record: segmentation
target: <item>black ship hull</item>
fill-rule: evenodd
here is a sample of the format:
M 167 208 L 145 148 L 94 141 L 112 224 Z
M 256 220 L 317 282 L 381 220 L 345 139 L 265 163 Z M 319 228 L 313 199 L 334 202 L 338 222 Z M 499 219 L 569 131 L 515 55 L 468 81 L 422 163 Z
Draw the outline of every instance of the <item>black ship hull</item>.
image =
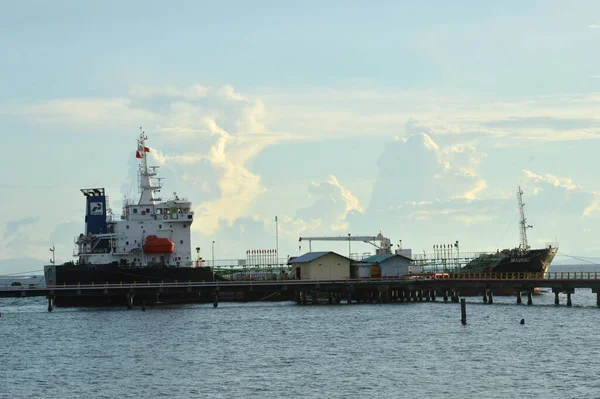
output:
M 536 249 L 522 250 L 516 249 L 487 254 L 483 254 L 473 259 L 466 265 L 460 269 L 459 273 L 464 273 L 474 276 L 488 276 L 492 278 L 543 278 L 555 255 L 558 249 L 551 246 L 543 249 Z M 482 295 L 481 290 L 470 290 L 462 290 L 459 294 L 465 296 Z M 513 295 L 516 293 L 509 289 L 497 289 L 492 293 L 496 295 Z
M 117 264 L 83 265 L 77 265 L 72 262 L 57 266 L 46 266 L 45 271 L 46 285 L 51 286 L 73 285 L 134 284 L 153 284 L 183 282 L 213 282 L 213 271 L 207 267 L 198 267 L 194 268 L 188 267 L 122 267 Z M 102 297 L 94 296 L 61 296 L 56 298 L 55 305 L 59 307 L 78 306 L 98 306 L 125 305 L 128 299 L 123 295 L 107 295 Z M 155 294 L 143 296 L 137 295 L 135 301 L 139 304 L 146 304 L 151 305 L 157 303 L 173 304 L 180 303 L 203 303 L 212 302 L 214 298 L 210 291 L 200 295 L 172 294 Z M 216 275 L 215 280 L 219 281 L 224 280 Z
M 214 273 L 210 267 L 122 267 L 116 264 L 86 265 L 78 265 L 71 263 L 57 266 L 51 265 L 45 267 L 45 277 L 47 286 L 78 285 L 92 285 L 100 286 L 106 284 L 138 285 L 170 283 L 229 281 Z M 145 293 L 137 292 L 134 299 L 136 305 L 142 305 L 204 303 L 212 303 L 215 299 L 215 293 L 209 290 L 198 293 Z M 55 300 L 55 306 L 60 307 L 95 306 L 123 306 L 127 304 L 127 296 L 120 294 L 108 294 L 101 296 L 58 296 Z M 225 292 L 219 293 L 219 301 L 230 301 L 241 302 L 267 300 L 272 301 L 284 301 L 293 299 L 291 293 L 278 293 L 250 292 Z

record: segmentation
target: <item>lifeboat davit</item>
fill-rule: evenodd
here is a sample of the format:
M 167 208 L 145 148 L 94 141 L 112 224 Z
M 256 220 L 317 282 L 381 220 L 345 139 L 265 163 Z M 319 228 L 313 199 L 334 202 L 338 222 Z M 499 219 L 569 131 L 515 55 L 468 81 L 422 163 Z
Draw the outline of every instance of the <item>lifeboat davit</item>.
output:
M 146 237 L 146 240 L 143 247 L 143 252 L 147 254 L 168 253 L 174 253 L 174 242 L 167 238 L 160 238 L 155 235 L 150 235 Z

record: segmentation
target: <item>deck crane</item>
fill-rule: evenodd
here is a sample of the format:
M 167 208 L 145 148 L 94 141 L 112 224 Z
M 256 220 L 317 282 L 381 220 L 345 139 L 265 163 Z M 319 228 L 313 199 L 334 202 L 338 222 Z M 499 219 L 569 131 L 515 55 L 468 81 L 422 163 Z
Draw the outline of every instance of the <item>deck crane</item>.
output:
M 353 236 L 350 234 L 347 236 L 311 237 L 300 237 L 298 242 L 308 241 L 309 245 L 309 252 L 312 252 L 311 245 L 311 241 L 348 241 L 349 243 L 352 241 L 359 241 L 371 244 L 376 248 L 376 254 L 391 254 L 392 245 L 390 239 L 383 236 L 380 232 L 377 236 Z M 375 244 L 379 240 L 379 245 Z

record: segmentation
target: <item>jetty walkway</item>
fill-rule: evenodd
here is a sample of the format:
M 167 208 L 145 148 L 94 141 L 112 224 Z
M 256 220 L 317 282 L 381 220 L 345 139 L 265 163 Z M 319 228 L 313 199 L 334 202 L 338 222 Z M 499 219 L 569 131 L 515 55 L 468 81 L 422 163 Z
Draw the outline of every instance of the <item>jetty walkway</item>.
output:
M 528 306 L 533 304 L 533 295 L 539 288 L 550 289 L 555 295 L 555 304 L 559 306 L 559 293 L 567 294 L 567 306 L 571 306 L 571 295 L 575 293 L 575 289 L 590 289 L 597 294 L 597 304 L 600 308 L 600 276 L 594 272 L 551 272 L 546 274 L 520 273 L 476 274 L 460 273 L 442 273 L 356 279 L 295 280 L 291 279 L 263 280 L 237 280 L 206 282 L 181 281 L 169 282 L 100 283 L 50 286 L 31 285 L 17 286 L 0 286 L 0 298 L 42 296 L 48 298 L 48 310 L 53 311 L 55 306 L 84 306 L 88 304 L 126 304 L 129 309 L 135 304 L 144 306 L 157 302 L 213 302 L 215 307 L 221 301 L 295 300 L 300 304 L 315 304 L 324 300 L 333 303 L 432 301 L 439 299 L 446 301 L 459 302 L 459 297 L 479 295 L 485 303 L 493 303 L 494 295 L 514 295 L 518 304 L 523 303 L 522 295 L 526 294 Z

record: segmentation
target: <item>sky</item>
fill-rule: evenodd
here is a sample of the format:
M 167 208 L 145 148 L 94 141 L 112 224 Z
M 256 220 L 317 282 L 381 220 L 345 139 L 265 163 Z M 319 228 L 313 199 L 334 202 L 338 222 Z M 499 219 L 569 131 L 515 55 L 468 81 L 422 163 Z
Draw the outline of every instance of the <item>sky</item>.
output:
M 155 1 L 6 1 L 0 14 L 0 127 L 3 177 L 0 186 L 0 274 L 42 270 L 55 246 L 56 263 L 73 259 L 73 238 L 84 230 L 85 201 L 80 188 L 105 187 L 114 213 L 120 214 L 124 198 L 137 196 L 135 146 L 141 126 L 149 137 L 150 164 L 159 166 L 164 182 L 163 199 L 177 193 L 193 202 L 192 247 L 200 247 L 203 258 L 214 257 L 223 260 L 245 259 L 247 250 L 278 248 L 281 257 L 296 256 L 309 250 L 299 236 L 383 235 L 415 253 L 430 252 L 433 245 L 459 242 L 461 251 L 487 251 L 515 247 L 519 244 L 517 188 L 523 189 L 530 246 L 541 247 L 558 241 L 557 263 L 600 262 L 600 50 L 600 1 L 455 1 L 220 1 Z M 332 250 L 348 255 L 348 242 L 314 242 L 312 250 Z M 368 244 L 352 242 L 351 253 L 373 252 Z

